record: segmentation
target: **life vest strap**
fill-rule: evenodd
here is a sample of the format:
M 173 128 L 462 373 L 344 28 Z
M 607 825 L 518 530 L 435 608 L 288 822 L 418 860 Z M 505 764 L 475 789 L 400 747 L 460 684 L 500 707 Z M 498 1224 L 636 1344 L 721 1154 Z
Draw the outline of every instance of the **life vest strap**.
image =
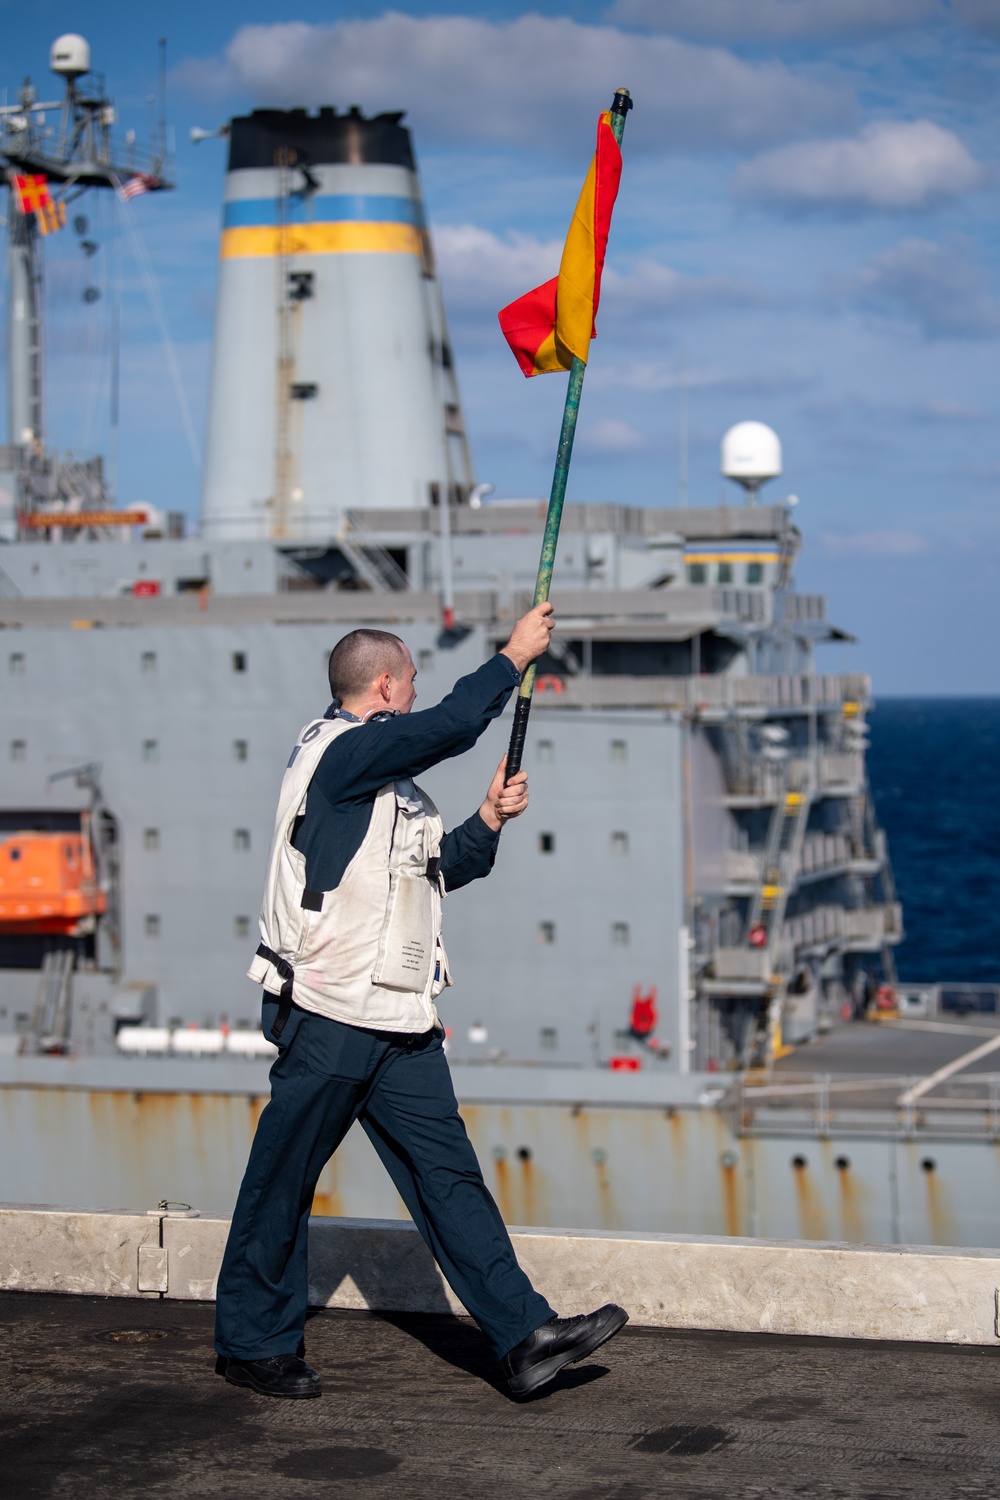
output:
M 276 1039 L 280 1037 L 289 1018 L 293 1004 L 292 994 L 294 975 L 293 967 L 284 959 L 261 941 L 256 951 L 258 956 L 264 958 L 273 965 L 282 980 L 282 987 L 279 993 L 279 1008 L 277 1016 L 271 1028 L 271 1036 Z

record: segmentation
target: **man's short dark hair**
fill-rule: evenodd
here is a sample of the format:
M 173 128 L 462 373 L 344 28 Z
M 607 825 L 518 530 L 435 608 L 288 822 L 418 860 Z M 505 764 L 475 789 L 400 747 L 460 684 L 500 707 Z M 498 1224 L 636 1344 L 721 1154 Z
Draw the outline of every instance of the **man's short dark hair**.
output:
M 328 672 L 331 695 L 340 702 L 363 695 L 374 680 L 386 671 L 397 677 L 405 665 L 405 645 L 398 636 L 381 630 L 362 628 L 349 633 L 334 647 L 330 655 Z

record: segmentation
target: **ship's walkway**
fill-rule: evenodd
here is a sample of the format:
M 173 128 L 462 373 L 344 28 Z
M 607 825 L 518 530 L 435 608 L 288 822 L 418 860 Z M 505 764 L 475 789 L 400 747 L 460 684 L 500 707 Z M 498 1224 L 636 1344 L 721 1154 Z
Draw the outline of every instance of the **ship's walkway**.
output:
M 308 1354 L 324 1377 L 326 1393 L 318 1402 L 277 1402 L 230 1387 L 213 1373 L 211 1306 L 9 1293 L 0 1296 L 3 1367 L 0 1453 L 6 1492 L 21 1497 L 77 1496 L 302 1497 L 330 1493 L 412 1500 L 493 1496 L 519 1500 L 538 1495 L 568 1500 L 705 1500 L 809 1497 L 813 1500 L 996 1499 L 1000 1453 L 1000 1350 L 957 1347 L 628 1329 L 590 1361 L 563 1373 L 547 1395 L 521 1405 L 508 1398 L 481 1334 L 465 1319 L 317 1312 L 308 1325 Z

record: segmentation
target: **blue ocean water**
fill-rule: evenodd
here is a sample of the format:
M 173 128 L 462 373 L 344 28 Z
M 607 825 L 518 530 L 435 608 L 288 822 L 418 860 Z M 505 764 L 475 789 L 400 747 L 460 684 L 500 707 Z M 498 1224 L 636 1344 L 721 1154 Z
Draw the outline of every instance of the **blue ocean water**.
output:
M 900 978 L 911 981 L 954 980 L 1000 982 L 1000 698 L 940 699 L 879 699 L 871 718 L 871 745 L 868 766 L 878 819 L 886 831 L 899 896 L 903 904 L 906 941 L 895 951 Z

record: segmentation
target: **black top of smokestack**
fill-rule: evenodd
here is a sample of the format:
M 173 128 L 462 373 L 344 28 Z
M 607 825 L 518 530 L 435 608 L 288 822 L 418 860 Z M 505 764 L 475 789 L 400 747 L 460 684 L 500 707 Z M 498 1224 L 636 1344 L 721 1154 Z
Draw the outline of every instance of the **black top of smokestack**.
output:
M 339 115 L 334 107 L 323 107 L 314 115 L 301 108 L 288 110 L 260 109 L 247 116 L 234 118 L 231 123 L 228 170 L 274 167 L 278 151 L 290 149 L 299 163 L 313 165 L 336 164 L 389 164 L 415 169 L 410 133 L 401 123 L 403 113 L 384 113 L 369 119 L 355 106 Z

